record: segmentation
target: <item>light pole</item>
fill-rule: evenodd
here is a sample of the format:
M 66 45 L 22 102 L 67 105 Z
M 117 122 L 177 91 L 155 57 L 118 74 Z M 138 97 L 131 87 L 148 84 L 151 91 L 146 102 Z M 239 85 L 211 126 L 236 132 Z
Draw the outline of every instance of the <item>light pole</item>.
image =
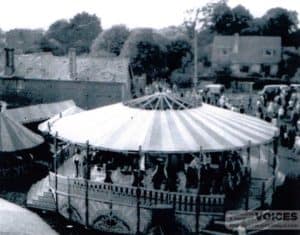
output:
M 201 12 L 200 8 L 199 10 L 198 8 L 195 13 L 195 15 L 192 24 L 193 33 L 194 51 L 194 69 L 193 82 L 193 86 L 195 90 L 197 88 L 198 78 L 198 43 L 197 30 L 200 26 L 199 27 L 200 18 L 199 20 L 199 15 Z
M 197 24 L 195 21 L 194 32 L 194 68 L 193 85 L 195 90 L 197 88 L 198 76 L 198 46 L 197 39 L 198 39 L 197 35 L 197 31 L 196 28 Z

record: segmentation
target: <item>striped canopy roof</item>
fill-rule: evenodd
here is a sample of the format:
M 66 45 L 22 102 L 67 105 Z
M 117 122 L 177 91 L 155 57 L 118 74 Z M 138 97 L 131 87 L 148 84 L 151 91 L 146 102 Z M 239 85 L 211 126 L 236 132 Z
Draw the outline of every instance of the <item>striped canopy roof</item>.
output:
M 43 143 L 43 141 L 44 141 L 42 137 L 34 133 L 17 122 L 9 118 L 3 113 L 0 112 L 0 152 L 13 152 L 28 149 L 30 149 L 39 145 Z
M 43 122 L 38 125 L 38 130 L 45 133 L 49 132 L 49 129 L 51 129 L 52 124 L 60 118 L 71 115 L 78 113 L 83 111 L 84 110 L 75 105 L 75 106 L 68 108 L 58 114 L 55 115 L 46 121 Z
M 102 149 L 113 151 L 138 151 L 140 146 L 144 152 L 182 153 L 193 152 L 199 152 L 200 148 L 204 151 L 221 151 L 247 147 L 251 141 L 251 145 L 259 145 L 271 141 L 277 130 L 274 126 L 257 118 L 223 109 L 206 104 L 195 107 L 187 107 L 184 109 L 147 109 L 139 102 L 132 101 L 125 103 L 119 103 L 83 112 L 62 118 L 53 123 L 50 134 L 54 135 L 57 134 L 59 138 L 79 144 L 84 144 L 88 141 L 92 146 Z M 168 93 L 168 99 L 173 97 Z M 175 102 L 177 107 L 182 107 Z

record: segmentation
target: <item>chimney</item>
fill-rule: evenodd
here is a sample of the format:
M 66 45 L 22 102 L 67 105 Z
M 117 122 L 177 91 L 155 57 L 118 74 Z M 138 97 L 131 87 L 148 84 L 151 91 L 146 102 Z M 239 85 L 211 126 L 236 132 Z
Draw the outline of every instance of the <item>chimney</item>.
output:
M 233 49 L 233 53 L 237 54 L 239 50 L 239 35 L 240 34 L 236 33 L 234 35 L 234 42 Z
M 13 75 L 15 71 L 14 56 L 14 49 L 12 48 L 6 48 L 4 49 L 5 51 L 5 67 L 4 74 L 5 76 L 9 76 Z
M 76 52 L 76 48 L 70 48 L 69 51 L 69 74 L 71 79 L 73 80 L 77 80 L 77 69 Z

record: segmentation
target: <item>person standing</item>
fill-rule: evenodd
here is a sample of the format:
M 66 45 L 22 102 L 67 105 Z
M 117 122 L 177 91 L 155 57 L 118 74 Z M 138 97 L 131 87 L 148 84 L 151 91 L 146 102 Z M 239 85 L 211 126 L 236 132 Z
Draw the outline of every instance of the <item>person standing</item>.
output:
M 79 168 L 81 157 L 81 151 L 80 149 L 76 149 L 75 155 L 73 156 L 73 160 L 75 167 L 75 177 L 79 177 Z

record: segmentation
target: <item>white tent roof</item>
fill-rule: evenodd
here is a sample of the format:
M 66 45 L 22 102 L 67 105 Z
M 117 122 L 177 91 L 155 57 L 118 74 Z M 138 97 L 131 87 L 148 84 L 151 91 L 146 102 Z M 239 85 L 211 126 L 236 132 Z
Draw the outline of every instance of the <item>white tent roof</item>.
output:
M 56 122 L 59 119 L 63 117 L 75 114 L 83 111 L 84 110 L 75 105 L 73 106 L 68 108 L 58 114 L 55 115 L 46 121 L 45 121 L 38 125 L 39 132 L 40 131 L 45 133 L 49 132 L 49 127 L 51 130 L 51 127 L 55 121 Z
M 198 107 L 185 106 L 187 103 L 164 93 L 141 98 L 128 102 L 127 104 L 119 103 L 83 112 L 62 118 L 53 123 L 50 134 L 55 135 L 56 132 L 59 138 L 79 144 L 84 144 L 88 141 L 93 146 L 102 149 L 114 151 L 138 151 L 140 146 L 144 152 L 160 152 L 171 153 L 198 152 L 201 146 L 203 151 L 221 151 L 247 147 L 250 140 L 252 145 L 259 145 L 265 143 L 270 142 L 278 129 L 270 124 L 257 118 L 223 109 L 211 105 L 203 104 Z

